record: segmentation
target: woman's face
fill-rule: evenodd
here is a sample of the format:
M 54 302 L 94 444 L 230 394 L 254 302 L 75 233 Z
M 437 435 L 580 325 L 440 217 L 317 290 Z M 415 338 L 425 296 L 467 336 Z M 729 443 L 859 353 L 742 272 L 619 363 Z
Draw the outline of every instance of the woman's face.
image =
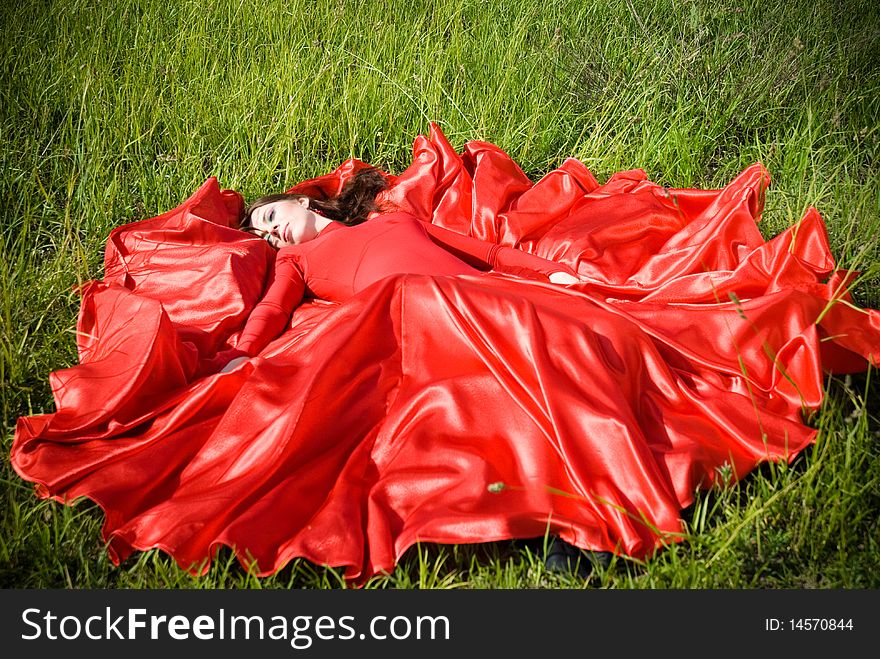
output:
M 278 248 L 303 243 L 312 239 L 319 233 L 316 224 L 318 216 L 308 209 L 309 199 L 305 197 L 291 199 L 286 199 L 268 203 L 259 207 L 252 212 L 250 224 L 253 232 L 267 240 L 273 247 Z

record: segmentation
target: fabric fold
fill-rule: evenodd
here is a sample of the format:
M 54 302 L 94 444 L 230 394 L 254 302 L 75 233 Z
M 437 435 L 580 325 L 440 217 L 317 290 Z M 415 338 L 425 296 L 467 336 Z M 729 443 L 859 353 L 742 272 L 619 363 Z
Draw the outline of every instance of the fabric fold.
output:
M 427 223 L 558 262 L 578 272 L 581 282 L 563 286 L 498 272 L 452 275 L 400 274 L 381 279 L 342 302 L 307 298 L 294 311 L 282 333 L 245 364 L 227 373 L 213 373 L 211 359 L 237 345 L 246 320 L 273 279 L 275 255 L 265 242 L 236 229 L 244 201 L 211 177 L 183 204 L 159 216 L 113 229 L 106 245 L 104 279 L 84 286 L 77 335 L 79 363 L 50 375 L 56 411 L 18 419 L 10 460 L 19 476 L 37 484 L 37 494 L 68 502 L 88 496 L 105 511 L 103 536 L 116 563 L 141 550 L 160 548 L 193 574 L 205 573 L 218 547 L 228 546 L 259 575 L 271 574 L 296 557 L 340 568 L 355 584 L 393 568 L 408 547 L 418 542 L 468 543 L 555 534 L 583 548 L 642 558 L 682 536 L 682 513 L 700 489 L 714 486 L 724 471 L 742 478 L 763 461 L 791 461 L 816 438 L 803 415 L 821 405 L 824 372 L 853 372 L 880 363 L 880 312 L 856 307 L 848 291 L 854 275 L 836 267 L 821 215 L 811 207 L 797 224 L 766 241 L 757 228 L 771 176 L 756 162 L 720 190 L 669 189 L 651 182 L 643 170 L 620 171 L 601 185 L 585 165 L 572 158 L 533 184 L 503 149 L 475 140 L 457 152 L 435 124 L 415 140 L 412 164 L 399 175 L 386 174 L 390 187 L 379 198 L 387 210 L 402 210 Z M 291 191 L 322 197 L 333 196 L 364 163 L 352 158 L 325 175 L 299 183 Z

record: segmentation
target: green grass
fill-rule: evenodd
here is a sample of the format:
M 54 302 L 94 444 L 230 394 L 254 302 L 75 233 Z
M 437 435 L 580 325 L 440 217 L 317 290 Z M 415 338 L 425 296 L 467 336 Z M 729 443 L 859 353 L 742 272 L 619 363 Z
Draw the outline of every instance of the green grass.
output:
M 398 173 L 410 163 L 412 140 L 436 120 L 457 148 L 470 139 L 489 140 L 507 151 L 535 181 L 570 156 L 580 158 L 602 182 L 615 171 L 643 167 L 651 180 L 674 187 L 722 187 L 745 166 L 761 160 L 773 175 L 762 228 L 768 238 L 798 219 L 809 204 L 825 217 L 839 264 L 863 271 L 854 295 L 860 304 L 880 308 L 880 168 L 880 10 L 875 2 L 697 1 L 468 0 L 328 2 L 228 0 L 118 2 L 6 2 L 0 12 L 0 209 L 0 394 L 3 452 L 7 457 L 17 416 L 53 411 L 47 373 L 76 362 L 73 330 L 78 306 L 73 285 L 101 275 L 102 249 L 110 228 L 173 208 L 211 175 L 250 198 L 325 172 L 352 156 Z M 729 488 L 703 493 L 687 512 L 688 538 L 643 563 L 623 559 L 581 583 L 547 575 L 533 551 L 509 544 L 413 547 L 393 574 L 371 580 L 370 588 L 463 587 L 765 588 L 786 587 L 880 587 L 880 441 L 876 373 L 827 380 L 827 400 L 811 421 L 820 431 L 817 443 L 790 465 L 767 465 Z M 72 508 L 37 499 L 3 459 L 0 511 L 0 585 L 11 587 L 341 587 L 339 573 L 297 560 L 267 580 L 253 578 L 224 551 L 206 578 L 192 578 L 160 552 L 141 552 L 118 568 L 110 564 L 100 540 L 101 510 L 86 501 Z

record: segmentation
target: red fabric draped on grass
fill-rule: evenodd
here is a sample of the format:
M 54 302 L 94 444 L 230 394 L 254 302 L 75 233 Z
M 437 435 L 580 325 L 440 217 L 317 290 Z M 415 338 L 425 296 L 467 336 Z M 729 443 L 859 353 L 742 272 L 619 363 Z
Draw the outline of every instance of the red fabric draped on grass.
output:
M 227 544 L 260 575 L 272 574 L 296 556 L 343 569 L 355 582 L 392 569 L 405 550 L 416 542 L 466 543 L 555 534 L 583 548 L 641 557 L 681 537 L 681 511 L 728 469 L 739 479 L 764 460 L 792 460 L 817 434 L 802 418 L 822 401 L 823 371 L 859 371 L 880 357 L 880 313 L 854 307 L 847 291 L 848 273 L 836 271 L 822 220 L 812 207 L 796 225 L 766 242 L 757 228 L 770 175 L 757 163 L 720 190 L 666 189 L 647 180 L 642 169 L 617 173 L 602 185 L 574 158 L 533 184 L 509 156 L 492 144 L 472 140 L 457 154 L 434 124 L 428 136 L 415 139 L 413 164 L 392 181 L 383 201 L 448 229 L 532 252 L 575 268 L 584 282 L 561 286 L 498 273 L 440 277 L 401 275 L 382 280 L 342 304 L 309 299 L 294 311 L 288 330 L 241 369 L 196 379 L 199 362 L 234 344 L 271 276 L 274 254 L 265 242 L 235 229 L 243 199 L 211 178 L 183 205 L 158 217 L 117 227 L 107 241 L 104 279 L 84 286 L 78 326 L 79 365 L 50 374 L 57 412 L 19 418 L 11 458 L 18 475 L 37 484 L 38 494 L 69 502 L 84 495 L 105 510 L 104 536 L 113 561 L 158 546 L 195 574 L 206 571 L 217 547 Z M 290 190 L 318 196 L 334 194 L 363 163 L 350 159 L 334 171 Z

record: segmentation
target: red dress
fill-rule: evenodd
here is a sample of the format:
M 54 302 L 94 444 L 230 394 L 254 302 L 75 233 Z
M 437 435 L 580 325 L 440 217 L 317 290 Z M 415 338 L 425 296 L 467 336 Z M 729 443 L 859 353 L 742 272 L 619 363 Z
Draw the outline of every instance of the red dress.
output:
M 397 177 L 382 200 L 402 211 L 355 227 L 325 229 L 310 248 L 330 252 L 313 262 L 306 246 L 275 254 L 265 242 L 234 229 L 242 198 L 211 179 L 179 208 L 149 220 L 117 228 L 107 242 L 104 280 L 85 286 L 78 328 L 79 365 L 50 374 L 57 412 L 18 419 L 12 465 L 44 495 L 66 500 L 87 495 L 105 510 L 104 534 L 114 561 L 142 548 L 160 547 L 193 572 L 204 571 L 217 545 L 230 545 L 262 575 L 274 572 L 295 556 L 345 568 L 346 577 L 360 581 L 393 565 L 416 542 L 466 543 L 555 534 L 578 546 L 644 557 L 682 530 L 681 511 L 726 471 L 740 479 L 763 460 L 790 460 L 816 437 L 801 415 L 821 403 L 824 370 L 847 372 L 880 362 L 880 313 L 855 308 L 847 292 L 848 273 L 836 271 L 820 216 L 811 208 L 797 225 L 766 242 L 757 229 L 769 176 L 757 163 L 721 190 L 665 189 L 648 181 L 641 170 L 618 173 L 602 185 L 573 158 L 533 185 L 499 148 L 472 141 L 458 155 L 434 126 L 429 137 L 416 139 L 413 165 Z M 529 270 L 478 272 L 433 242 L 433 226 L 474 238 L 487 254 L 496 244 L 541 257 L 547 268 L 572 268 L 583 281 L 566 287 L 523 276 Z M 370 244 L 347 236 L 395 225 L 418 234 L 412 244 L 427 251 L 369 249 L 378 264 L 374 274 L 358 272 L 349 249 Z M 335 193 L 362 163 L 350 160 L 329 174 L 296 186 L 292 191 L 319 196 Z M 216 373 L 216 365 L 238 349 L 254 357 L 230 373 Z M 396 257 L 409 261 L 406 268 L 388 265 Z M 296 306 L 301 289 L 313 294 Z
M 235 357 L 256 355 L 284 330 L 292 312 L 304 296 L 338 302 L 342 302 L 384 278 L 398 274 L 420 274 L 437 276 L 472 275 L 487 269 L 549 281 L 550 274 L 560 271 L 576 277 L 576 273 L 569 267 L 520 250 L 468 237 L 419 220 L 409 213 L 399 211 L 380 215 L 368 222 L 352 227 L 332 221 L 312 241 L 280 249 L 277 255 L 273 280 L 260 302 L 250 315 L 235 348 L 222 351 L 213 359 L 202 364 L 199 375 L 214 372 Z

